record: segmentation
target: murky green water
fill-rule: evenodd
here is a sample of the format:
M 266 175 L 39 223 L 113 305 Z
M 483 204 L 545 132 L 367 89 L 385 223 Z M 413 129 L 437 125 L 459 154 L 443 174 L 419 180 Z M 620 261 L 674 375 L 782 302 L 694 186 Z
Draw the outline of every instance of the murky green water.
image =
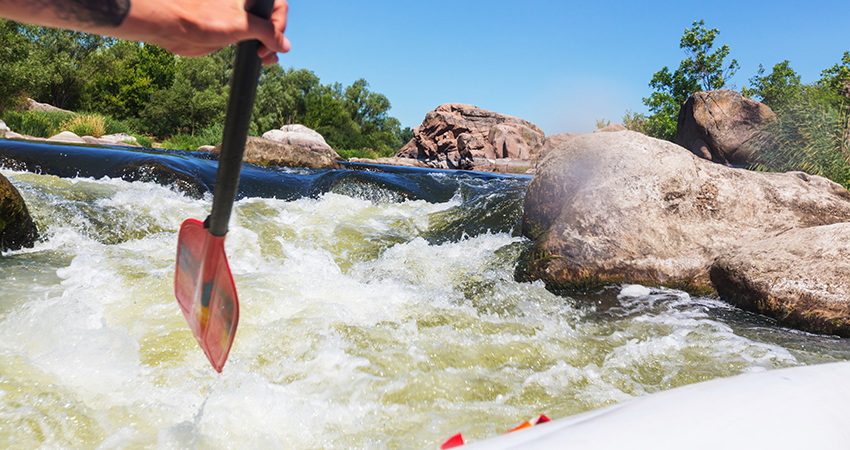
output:
M 391 449 L 435 449 L 451 435 L 462 431 L 468 442 L 494 436 L 539 413 L 558 418 L 676 386 L 748 372 L 850 359 L 850 345 L 844 340 L 790 331 L 711 299 L 692 298 L 681 292 L 617 286 L 576 298 L 555 297 L 541 285 L 513 281 L 515 260 L 528 242 L 511 231 L 519 218 L 524 184 L 501 180 L 463 182 L 456 195 L 445 203 L 410 200 L 374 185 L 344 183 L 317 197 L 289 201 L 248 197 L 237 203 L 226 247 L 240 295 L 241 317 L 235 343 L 222 375 L 215 374 L 194 340 L 173 297 L 173 268 L 178 227 L 185 218 L 205 218 L 210 199 L 192 199 L 156 184 L 108 179 L 69 179 L 2 170 L 25 196 L 44 238 L 34 249 L 3 254 L 0 268 L 0 448 Z

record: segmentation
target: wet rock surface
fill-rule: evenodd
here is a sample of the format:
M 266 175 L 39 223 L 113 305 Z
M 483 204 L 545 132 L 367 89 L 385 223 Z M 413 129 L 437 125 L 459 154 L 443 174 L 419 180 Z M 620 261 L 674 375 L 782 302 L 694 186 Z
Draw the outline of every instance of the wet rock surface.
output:
M 4 176 L 0 174 L 0 251 L 17 250 L 26 247 L 32 247 L 38 237 L 37 230 L 26 205 L 18 190 Z

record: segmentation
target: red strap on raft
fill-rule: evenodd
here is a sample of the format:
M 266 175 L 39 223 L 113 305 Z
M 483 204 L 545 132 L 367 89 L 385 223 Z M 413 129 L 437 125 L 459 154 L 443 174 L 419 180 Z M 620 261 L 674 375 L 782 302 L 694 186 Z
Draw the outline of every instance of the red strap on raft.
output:
M 458 447 L 464 445 L 464 442 L 461 433 L 459 433 L 449 438 L 446 442 L 441 445 L 441 450 L 445 450 L 451 448 Z
M 522 429 L 527 428 L 551 421 L 546 415 L 542 414 L 535 419 L 523 422 L 523 423 L 505 433 L 508 433 Z M 464 445 L 462 434 L 458 433 L 450 438 L 441 445 L 441 450 L 444 450 Z

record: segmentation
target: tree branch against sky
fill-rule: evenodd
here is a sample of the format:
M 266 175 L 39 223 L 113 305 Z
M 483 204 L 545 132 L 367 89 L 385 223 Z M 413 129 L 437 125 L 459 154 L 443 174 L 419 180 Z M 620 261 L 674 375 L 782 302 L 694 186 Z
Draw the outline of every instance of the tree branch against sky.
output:
M 711 52 L 715 39 L 720 31 L 716 29 L 706 29 L 703 20 L 693 21 L 693 27 L 685 30 L 680 42 L 680 46 L 688 57 L 680 62 L 679 67 L 672 74 L 666 66 L 654 74 L 649 85 L 655 91 L 648 97 L 643 99 L 643 103 L 647 106 L 652 114 L 645 121 L 644 130 L 649 135 L 663 139 L 671 140 L 675 137 L 677 120 L 681 106 L 692 94 L 701 90 L 722 89 L 739 68 L 738 62 L 734 59 L 727 65 L 723 63 L 730 53 L 729 45 L 724 45 Z

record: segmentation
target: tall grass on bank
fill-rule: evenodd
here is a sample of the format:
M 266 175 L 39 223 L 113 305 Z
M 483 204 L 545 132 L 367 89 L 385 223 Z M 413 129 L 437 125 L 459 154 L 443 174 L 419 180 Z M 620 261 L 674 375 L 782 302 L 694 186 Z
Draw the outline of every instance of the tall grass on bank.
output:
M 69 131 L 79 136 L 91 136 L 96 138 L 100 138 L 105 134 L 106 126 L 106 122 L 103 117 L 91 114 L 82 114 L 80 115 L 76 115 L 62 122 L 61 127 L 63 131 Z
M 776 109 L 777 119 L 767 125 L 758 138 L 758 145 L 760 149 L 750 169 L 774 172 L 799 171 L 828 178 L 842 185 L 846 188 L 850 188 L 850 142 L 846 142 L 850 134 L 850 99 L 822 88 L 813 86 L 803 90 L 792 100 Z
M 172 136 L 161 144 L 165 148 L 176 149 L 188 151 L 196 151 L 200 146 L 209 145 L 215 146 L 221 143 L 223 134 L 223 124 L 215 123 L 200 131 L 194 135 L 187 133 L 179 133 Z
M 110 117 L 94 113 L 85 113 L 81 114 L 58 111 L 20 111 L 8 110 L 3 113 L 2 118 L 9 128 L 21 134 L 42 138 L 49 138 L 63 131 L 70 131 L 80 136 L 87 136 L 100 137 L 106 134 L 124 133 L 131 134 L 131 128 L 127 125 Z
M 70 113 L 54 111 L 16 111 L 8 110 L 4 113 L 2 118 L 9 128 L 20 134 L 43 138 L 49 138 L 60 132 L 64 122 L 74 117 L 75 113 Z

